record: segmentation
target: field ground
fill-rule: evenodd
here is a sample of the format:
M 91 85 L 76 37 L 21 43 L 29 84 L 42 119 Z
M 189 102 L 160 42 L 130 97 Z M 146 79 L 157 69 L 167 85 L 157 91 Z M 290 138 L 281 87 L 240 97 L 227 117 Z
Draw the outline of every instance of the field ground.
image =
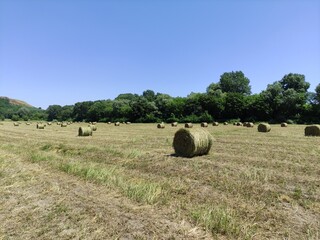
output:
M 136 124 L 116 126 L 99 123 L 92 137 L 77 137 L 78 128 L 87 124 L 73 124 L 65 128 L 56 125 L 48 126 L 43 130 L 36 129 L 35 124 L 28 126 L 23 123 L 15 128 L 11 122 L 5 122 L 0 127 L 0 239 L 258 239 L 320 239 L 320 137 L 304 137 L 304 125 L 289 125 L 286 129 L 274 124 L 270 133 L 259 133 L 256 128 L 229 126 L 210 126 L 206 129 L 216 138 L 213 147 L 209 155 L 191 158 L 191 159 L 173 156 L 172 139 L 177 128 L 166 125 L 166 129 L 157 129 L 155 124 Z

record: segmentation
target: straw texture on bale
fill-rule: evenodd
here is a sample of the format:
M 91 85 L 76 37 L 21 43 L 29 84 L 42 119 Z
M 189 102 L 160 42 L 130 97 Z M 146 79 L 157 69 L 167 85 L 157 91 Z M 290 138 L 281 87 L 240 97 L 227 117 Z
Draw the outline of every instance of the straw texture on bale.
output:
M 61 125 L 60 123 L 61 127 L 67 127 L 67 123 L 61 123 Z
M 282 124 L 281 122 L 281 127 L 287 127 L 287 123 L 283 122 Z
M 175 151 L 176 155 L 184 157 L 191 157 L 203 155 L 208 154 L 212 146 L 213 142 L 213 138 L 210 134 L 209 132 L 204 129 L 190 129 L 180 128 L 175 134 L 173 142 L 173 147 Z
M 213 124 L 211 125 L 215 126 L 219 126 L 219 123 L 217 122 L 213 122 Z
M 173 127 L 177 127 L 178 125 L 178 123 L 176 122 L 172 122 L 171 125 Z
M 320 136 L 320 125 L 309 125 L 311 126 L 306 126 L 305 129 L 305 136 Z
M 90 127 L 79 127 L 78 134 L 78 136 L 92 136 L 92 128 Z
M 258 126 L 258 131 L 261 132 L 270 132 L 271 130 L 271 126 L 267 123 L 260 123 Z
M 120 126 L 120 122 L 115 122 L 114 125 L 116 126 Z
M 206 122 L 202 122 L 201 125 L 201 127 L 208 127 L 208 123 Z
M 93 130 L 91 131 L 96 131 L 97 130 L 97 126 L 95 125 L 87 125 Z
M 37 129 L 44 129 L 45 127 L 45 125 L 41 123 L 38 123 L 36 126 Z
M 185 128 L 192 128 L 193 126 L 193 124 L 191 123 L 186 123 L 185 126 Z
M 165 129 L 165 124 L 163 123 L 159 123 L 158 125 L 157 123 L 157 128 L 163 129 L 164 127 Z

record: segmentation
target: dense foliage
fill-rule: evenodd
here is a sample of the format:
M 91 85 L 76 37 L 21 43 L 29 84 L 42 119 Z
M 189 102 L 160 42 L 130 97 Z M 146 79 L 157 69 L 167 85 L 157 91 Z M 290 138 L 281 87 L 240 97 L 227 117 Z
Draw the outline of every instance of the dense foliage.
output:
M 32 111 L 26 108 L 8 109 L 4 108 L 0 104 L 0 112 L 2 118 L 18 118 L 23 119 L 46 118 L 50 121 L 54 120 L 61 121 L 65 120 L 82 121 L 90 121 L 111 122 L 118 121 L 123 122 L 127 121 L 134 122 L 161 122 L 159 121 L 171 122 L 175 121 L 182 122 L 222 121 L 231 120 L 280 122 L 285 121 L 301 123 L 319 123 L 320 119 L 320 84 L 316 87 L 315 92 L 308 92 L 310 84 L 306 82 L 304 75 L 291 73 L 285 76 L 280 80 L 268 85 L 266 89 L 258 94 L 251 94 L 250 80 L 240 71 L 223 73 L 218 83 L 213 83 L 208 86 L 205 93 L 192 93 L 186 97 L 172 97 L 168 94 L 156 93 L 151 90 L 144 91 L 142 95 L 129 93 L 121 94 L 113 100 L 105 100 L 80 102 L 70 106 L 50 105 L 46 111 Z
M 45 111 L 37 108 L 31 107 L 12 104 L 11 104 L 9 99 L 7 98 L 0 98 L 0 120 L 8 119 L 12 119 L 14 121 L 23 120 L 28 121 L 26 120 L 34 119 L 36 120 L 41 119 L 45 120 L 47 117 L 47 115 Z

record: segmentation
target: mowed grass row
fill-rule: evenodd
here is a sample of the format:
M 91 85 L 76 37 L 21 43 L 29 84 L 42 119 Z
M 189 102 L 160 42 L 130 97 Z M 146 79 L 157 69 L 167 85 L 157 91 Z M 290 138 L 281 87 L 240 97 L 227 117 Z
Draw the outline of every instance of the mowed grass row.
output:
M 164 129 L 158 129 L 155 124 L 136 124 L 116 126 L 99 123 L 92 137 L 77 137 L 78 128 L 86 124 L 73 124 L 65 128 L 56 125 L 48 126 L 44 129 L 36 129 L 35 125 L 14 127 L 12 123 L 7 122 L 1 127 L 1 148 L 16 153 L 31 162 L 49 167 L 105 186 L 140 204 L 150 204 L 162 211 L 169 211 L 177 220 L 188 219 L 196 225 L 204 227 L 215 236 L 225 236 L 229 238 L 250 239 L 284 238 L 297 239 L 319 239 L 320 219 L 320 137 L 304 137 L 304 125 L 290 125 L 286 128 L 282 128 L 278 125 L 273 125 L 270 133 L 259 133 L 256 128 L 249 128 L 237 126 L 210 126 L 206 129 L 216 138 L 209 155 L 189 159 L 173 156 L 172 140 L 175 132 L 182 124 L 177 129 L 167 124 Z M 196 129 L 201 125 L 195 125 Z

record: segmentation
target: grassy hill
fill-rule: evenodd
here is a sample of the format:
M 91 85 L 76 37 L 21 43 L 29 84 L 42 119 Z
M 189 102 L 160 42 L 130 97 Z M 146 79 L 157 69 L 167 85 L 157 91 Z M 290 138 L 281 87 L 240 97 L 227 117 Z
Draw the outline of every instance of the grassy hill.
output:
M 11 119 L 15 121 L 19 120 L 38 119 L 42 119 L 45 117 L 45 113 L 43 110 L 36 108 L 22 100 L 13 99 L 6 97 L 0 97 L 0 119 Z

